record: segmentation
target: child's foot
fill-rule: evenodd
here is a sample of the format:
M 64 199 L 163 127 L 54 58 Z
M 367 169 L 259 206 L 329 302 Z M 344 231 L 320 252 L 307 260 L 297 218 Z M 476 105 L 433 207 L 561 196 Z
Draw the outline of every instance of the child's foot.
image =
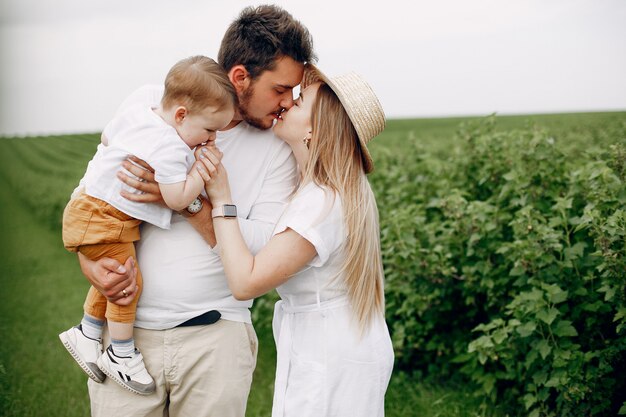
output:
M 102 343 L 101 339 L 92 339 L 85 336 L 82 331 L 82 326 L 78 325 L 60 334 L 59 337 L 67 350 L 88 376 L 97 383 L 102 383 L 106 376 L 98 367 L 96 363 L 98 358 L 102 355 Z
M 105 352 L 97 360 L 98 367 L 108 376 L 123 387 L 132 392 L 143 395 L 147 395 L 153 393 L 156 389 L 154 381 L 147 371 L 141 354 L 136 348 L 134 354 L 130 357 L 119 357 L 115 355 L 111 346 L 109 345 Z

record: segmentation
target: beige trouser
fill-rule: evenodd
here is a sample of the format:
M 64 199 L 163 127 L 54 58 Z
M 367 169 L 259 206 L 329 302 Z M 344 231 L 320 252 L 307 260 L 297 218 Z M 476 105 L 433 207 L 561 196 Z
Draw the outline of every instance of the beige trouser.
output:
M 257 338 L 253 328 L 250 324 L 225 320 L 220 320 L 212 325 L 181 327 L 165 330 L 134 329 L 135 344 L 143 356 L 147 370 L 156 381 L 156 393 L 144 396 L 131 393 L 109 379 L 99 384 L 90 379 L 88 383 L 92 416 L 97 417 L 127 416 L 140 417 L 244 417 L 257 356 Z

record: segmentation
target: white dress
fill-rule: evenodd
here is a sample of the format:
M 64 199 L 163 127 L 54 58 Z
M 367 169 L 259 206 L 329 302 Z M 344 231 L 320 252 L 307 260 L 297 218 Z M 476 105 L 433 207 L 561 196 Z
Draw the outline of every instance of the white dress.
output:
M 392 371 L 394 358 L 390 336 L 383 317 L 374 320 L 361 337 L 348 300 L 343 279 L 336 276 L 342 264 L 343 256 L 341 250 L 346 237 L 341 203 L 338 196 L 313 184 L 307 184 L 294 198 L 277 224 L 274 235 L 290 228 L 315 245 L 317 255 L 304 269 L 276 289 L 282 299 L 275 306 L 273 327 L 278 356 L 272 417 L 384 417 L 384 396 Z

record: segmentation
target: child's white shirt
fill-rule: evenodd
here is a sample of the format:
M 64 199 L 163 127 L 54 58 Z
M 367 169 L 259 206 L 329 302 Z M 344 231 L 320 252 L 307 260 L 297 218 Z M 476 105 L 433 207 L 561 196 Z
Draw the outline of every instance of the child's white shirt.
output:
M 165 229 L 169 229 L 172 211 L 168 208 L 155 204 L 137 203 L 124 198 L 119 194 L 122 190 L 137 192 L 119 180 L 116 175 L 122 169 L 121 164 L 129 155 L 133 155 L 145 161 L 154 168 L 156 182 L 163 184 L 171 184 L 185 181 L 189 170 L 195 161 L 193 150 L 187 146 L 174 129 L 152 110 L 153 103 L 142 93 L 145 87 L 131 94 L 123 103 L 115 116 L 104 129 L 104 134 L 108 140 L 108 146 L 99 145 L 96 154 L 89 164 L 84 179 L 85 192 L 89 195 L 105 201 L 130 216 Z

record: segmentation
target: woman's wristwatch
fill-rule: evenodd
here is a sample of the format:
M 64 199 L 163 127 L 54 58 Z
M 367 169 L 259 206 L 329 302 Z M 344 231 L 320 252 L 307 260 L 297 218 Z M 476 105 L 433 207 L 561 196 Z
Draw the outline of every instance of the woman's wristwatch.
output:
M 212 209 L 212 218 L 222 217 L 228 219 L 237 218 L 237 210 L 235 205 L 229 204 L 225 204 L 223 205 Z

